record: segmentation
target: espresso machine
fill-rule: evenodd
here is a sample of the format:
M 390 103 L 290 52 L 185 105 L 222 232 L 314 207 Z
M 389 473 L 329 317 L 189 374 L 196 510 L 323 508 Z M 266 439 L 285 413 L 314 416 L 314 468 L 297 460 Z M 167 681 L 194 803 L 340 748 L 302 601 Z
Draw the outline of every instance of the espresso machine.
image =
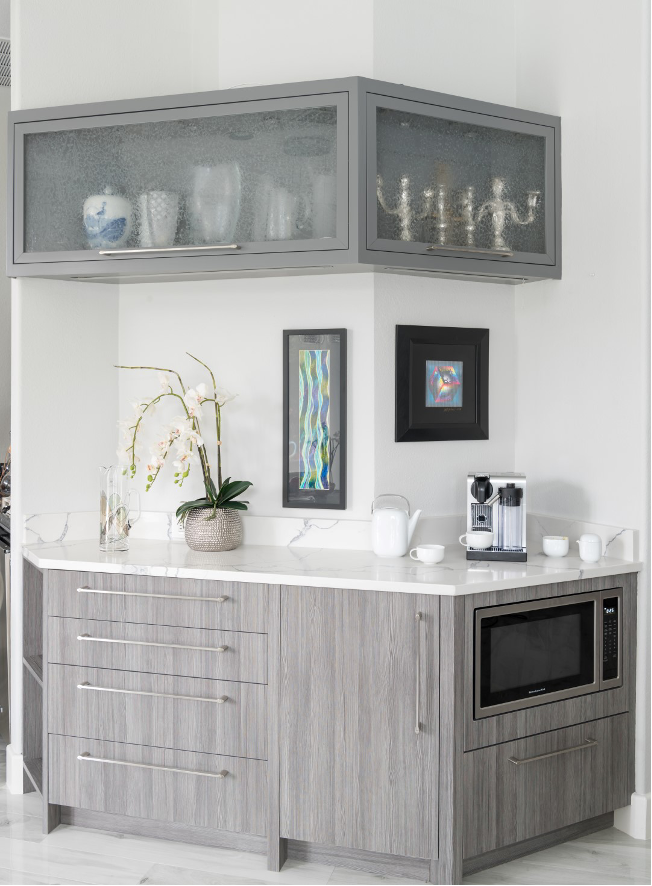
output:
M 467 474 L 467 532 L 480 532 L 493 533 L 492 545 L 480 548 L 467 547 L 467 560 L 495 560 L 521 562 L 527 561 L 526 538 L 526 476 L 518 473 L 497 473 L 482 472 Z

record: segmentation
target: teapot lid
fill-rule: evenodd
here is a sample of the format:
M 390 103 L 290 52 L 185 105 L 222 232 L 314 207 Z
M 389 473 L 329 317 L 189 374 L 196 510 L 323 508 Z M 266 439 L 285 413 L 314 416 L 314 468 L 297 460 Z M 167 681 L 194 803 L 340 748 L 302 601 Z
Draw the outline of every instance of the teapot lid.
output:
M 374 499 L 371 510 L 372 514 L 377 510 L 384 510 L 389 509 L 406 511 L 409 517 L 410 511 L 410 504 L 406 497 L 399 494 L 381 494 Z

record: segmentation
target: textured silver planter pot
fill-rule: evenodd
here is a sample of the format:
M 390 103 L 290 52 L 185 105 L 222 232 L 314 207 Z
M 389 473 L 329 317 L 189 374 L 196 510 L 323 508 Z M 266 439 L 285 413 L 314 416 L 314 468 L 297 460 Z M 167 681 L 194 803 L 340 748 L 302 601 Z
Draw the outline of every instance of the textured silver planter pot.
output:
M 192 550 L 210 552 L 227 551 L 237 548 L 242 542 L 242 524 L 239 512 L 232 509 L 217 509 L 215 517 L 211 519 L 212 508 L 199 508 L 189 511 L 185 523 L 185 541 Z

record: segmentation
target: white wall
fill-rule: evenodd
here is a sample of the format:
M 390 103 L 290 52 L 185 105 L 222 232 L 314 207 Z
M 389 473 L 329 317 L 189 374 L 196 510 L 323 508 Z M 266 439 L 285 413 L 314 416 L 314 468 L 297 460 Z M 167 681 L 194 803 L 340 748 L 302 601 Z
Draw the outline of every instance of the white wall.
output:
M 650 38 L 649 5 L 645 0 L 621 2 L 586 0 L 521 0 L 516 4 L 517 104 L 562 116 L 563 234 L 564 264 L 562 281 L 546 281 L 516 295 L 517 362 L 516 458 L 527 475 L 532 510 L 639 529 L 647 568 L 640 578 L 638 651 L 636 789 L 640 794 L 650 791 L 649 675 L 650 671 L 649 562 L 649 402 L 650 358 L 649 227 Z
M 399 0 L 374 0 L 374 77 L 436 91 L 504 104 L 514 104 L 515 87 L 514 68 L 516 44 L 514 29 L 514 6 L 522 0 Z
M 239 396 L 223 409 L 223 456 L 225 475 L 254 482 L 247 494 L 251 511 L 258 516 L 288 516 L 290 512 L 282 507 L 282 329 L 346 326 L 349 340 L 349 401 L 348 504 L 344 519 L 367 519 L 373 491 L 373 391 L 374 336 L 373 325 L 373 280 L 371 275 L 353 274 L 337 276 L 299 276 L 184 283 L 148 284 L 120 287 L 120 363 L 128 365 L 157 365 L 178 369 L 187 385 L 210 380 L 205 371 L 184 354 L 188 350 L 212 367 L 219 384 Z M 154 511 L 173 511 L 182 498 L 190 500 L 204 495 L 200 471 L 192 471 L 181 492 L 172 482 L 173 467 L 167 464 L 151 490 L 144 495 L 144 470 L 138 473 L 143 508 Z M 120 371 L 120 409 L 129 417 L 131 401 L 159 390 L 156 372 Z M 161 405 L 148 427 L 154 431 L 180 411 L 171 399 L 165 407 Z M 207 416 L 202 422 L 202 431 L 214 454 L 214 426 Z
M 329 0 L 328 4 L 298 0 L 271 2 L 264 0 L 219 0 L 218 42 L 219 88 L 320 79 L 355 75 L 372 76 L 374 51 L 372 23 L 374 16 L 374 0 Z
M 514 286 L 482 284 L 393 275 L 377 275 L 375 285 L 375 469 L 375 494 L 396 490 L 407 496 L 412 506 L 433 515 L 462 514 L 465 508 L 466 474 L 471 470 L 513 470 L 515 461 L 514 377 L 515 373 Z M 489 408 L 490 424 L 489 441 L 394 442 L 394 375 L 395 327 L 398 323 L 428 326 L 472 326 L 490 329 Z

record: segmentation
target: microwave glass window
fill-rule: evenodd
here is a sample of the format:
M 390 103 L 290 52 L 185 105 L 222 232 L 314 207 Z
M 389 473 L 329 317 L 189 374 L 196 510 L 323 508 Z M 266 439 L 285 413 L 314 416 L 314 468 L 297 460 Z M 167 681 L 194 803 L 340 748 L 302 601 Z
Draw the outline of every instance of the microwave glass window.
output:
M 500 615 L 499 607 L 480 620 L 480 653 L 479 672 L 481 709 L 489 709 L 509 703 L 541 697 L 542 704 L 548 694 L 595 683 L 595 601 L 589 600 L 579 603 L 531 609 L 512 610 Z
M 576 677 L 581 671 L 580 649 L 577 639 L 581 631 L 581 617 L 579 613 L 561 616 L 553 620 L 547 619 L 528 620 L 513 625 L 497 627 L 491 630 L 491 660 L 494 665 L 491 670 L 490 689 L 492 693 L 501 692 L 521 686 L 528 686 Z M 550 651 L 554 646 L 555 655 L 551 656 Z

